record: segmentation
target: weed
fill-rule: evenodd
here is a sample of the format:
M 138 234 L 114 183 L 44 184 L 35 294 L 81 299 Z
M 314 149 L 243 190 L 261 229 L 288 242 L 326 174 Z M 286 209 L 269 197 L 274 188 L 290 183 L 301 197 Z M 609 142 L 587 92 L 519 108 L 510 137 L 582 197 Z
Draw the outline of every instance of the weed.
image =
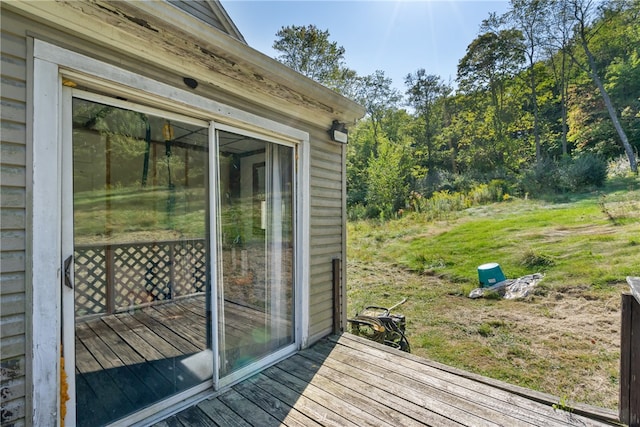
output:
M 484 337 L 488 337 L 493 335 L 494 331 L 490 324 L 486 324 L 488 323 L 484 323 L 479 326 L 478 326 L 477 330 L 478 334 Z
M 553 404 L 552 406 L 554 410 L 561 410 L 566 412 L 573 413 L 574 409 L 575 408 L 571 407 L 566 396 L 564 396 L 560 398 L 558 403 Z
M 525 267 L 534 269 L 538 268 L 551 267 L 556 263 L 549 256 L 542 254 L 538 254 L 531 250 L 527 250 L 522 256 L 521 263 Z

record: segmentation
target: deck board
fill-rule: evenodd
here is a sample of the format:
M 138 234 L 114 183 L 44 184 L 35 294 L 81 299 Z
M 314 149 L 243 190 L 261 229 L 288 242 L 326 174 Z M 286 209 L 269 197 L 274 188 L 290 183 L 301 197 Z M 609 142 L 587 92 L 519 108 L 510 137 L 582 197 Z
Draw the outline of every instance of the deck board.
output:
M 339 337 L 330 337 L 225 390 L 197 405 L 217 425 L 288 426 L 362 426 L 367 425 L 438 426 L 595 426 L 618 425 L 613 411 L 579 405 L 574 413 L 553 409 L 551 397 L 532 391 L 528 394 L 523 389 L 442 365 L 344 333 Z M 230 414 L 235 414 L 237 418 L 231 422 Z M 165 423 L 155 427 L 166 427 Z

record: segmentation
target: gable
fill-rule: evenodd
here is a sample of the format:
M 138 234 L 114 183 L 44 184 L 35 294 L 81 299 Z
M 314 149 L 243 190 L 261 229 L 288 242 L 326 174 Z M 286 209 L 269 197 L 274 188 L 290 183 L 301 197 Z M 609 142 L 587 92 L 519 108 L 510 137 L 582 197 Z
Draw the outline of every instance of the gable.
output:
M 242 42 L 246 43 L 243 36 L 228 15 L 221 4 L 219 0 L 167 0 L 169 3 L 217 29 Z

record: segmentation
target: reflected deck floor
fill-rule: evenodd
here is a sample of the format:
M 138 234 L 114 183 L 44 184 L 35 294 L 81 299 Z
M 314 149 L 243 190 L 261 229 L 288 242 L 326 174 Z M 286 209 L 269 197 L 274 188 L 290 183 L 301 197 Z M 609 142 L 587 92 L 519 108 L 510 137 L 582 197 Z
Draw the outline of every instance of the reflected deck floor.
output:
M 115 420 L 132 412 L 171 395 L 211 379 L 211 366 L 213 358 L 209 350 L 207 334 L 207 318 L 204 294 L 126 312 L 76 322 L 76 380 L 77 410 L 79 425 L 96 426 Z M 252 331 L 264 324 L 264 313 L 226 301 L 225 306 L 227 345 L 230 352 L 237 352 L 240 345 Z
M 554 409 L 552 404 L 560 402 L 557 398 L 449 367 L 389 348 L 348 334 L 337 337 L 330 337 L 301 352 L 218 394 L 155 424 L 155 427 L 223 426 L 373 426 L 390 425 L 413 426 L 582 426 L 616 425 L 617 416 L 613 411 L 582 405 L 575 405 L 570 412 Z

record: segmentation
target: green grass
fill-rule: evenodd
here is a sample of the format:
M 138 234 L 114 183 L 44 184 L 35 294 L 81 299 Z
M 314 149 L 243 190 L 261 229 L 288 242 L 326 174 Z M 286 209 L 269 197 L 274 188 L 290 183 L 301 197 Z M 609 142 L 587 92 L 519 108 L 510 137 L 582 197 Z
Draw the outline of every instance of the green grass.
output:
M 410 299 L 397 310 L 407 316 L 407 329 L 414 353 L 454 366 L 573 400 L 613 408 L 617 405 L 617 374 L 619 355 L 619 294 L 627 289 L 626 276 L 640 274 L 640 179 L 618 181 L 597 192 L 567 195 L 546 200 L 516 200 L 471 208 L 451 215 L 446 221 L 431 221 L 416 213 L 389 222 L 363 221 L 348 223 L 348 311 L 350 315 L 367 305 L 391 305 L 406 296 Z M 539 272 L 545 276 L 532 296 L 523 301 L 509 301 L 491 298 L 472 300 L 465 296 L 478 284 L 477 265 L 498 261 L 508 279 Z

